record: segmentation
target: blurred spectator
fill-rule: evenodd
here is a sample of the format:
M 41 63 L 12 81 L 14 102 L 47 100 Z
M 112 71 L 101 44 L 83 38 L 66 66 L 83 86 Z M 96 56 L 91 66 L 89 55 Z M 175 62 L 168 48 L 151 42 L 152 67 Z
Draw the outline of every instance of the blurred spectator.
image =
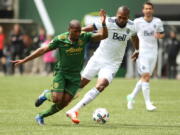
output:
M 54 51 L 50 51 L 45 54 L 44 53 L 43 60 L 45 64 L 45 71 L 47 75 L 51 73 L 52 73 L 54 65 L 54 64 L 56 61 L 56 50 L 52 50 Z M 51 35 L 47 35 L 47 40 L 41 45 L 46 46 L 47 46 L 52 39 L 52 36 Z
M 178 65 L 177 70 L 177 79 L 179 79 L 180 81 L 180 52 L 179 55 L 177 57 L 176 61 Z
M 27 55 L 31 55 L 30 54 L 32 50 L 33 45 L 32 47 L 33 42 L 31 37 L 27 34 L 25 34 L 23 38 L 23 42 L 25 47 L 24 50 L 24 57 L 29 56 Z M 32 71 L 33 62 L 31 61 L 29 62 L 24 64 L 24 72 L 27 73 L 31 73 Z
M 23 36 L 24 50 L 24 57 L 28 56 L 28 54 L 29 56 L 31 52 L 33 47 L 32 43 L 33 45 L 32 37 L 31 39 L 30 35 L 26 34 Z
M 18 57 L 18 59 L 22 59 L 23 57 L 24 49 L 23 38 L 23 34 L 21 28 L 19 24 L 15 24 L 13 28 L 13 30 L 10 36 L 10 47 L 11 55 L 11 59 L 13 60 L 17 59 L 15 58 Z M 20 65 L 19 68 L 20 73 L 22 74 L 23 72 L 23 65 Z M 12 70 L 12 74 L 14 74 L 15 70 L 15 68 L 13 64 L 11 67 Z
M 169 33 L 169 37 L 165 42 L 166 50 L 168 57 L 168 65 L 167 63 L 168 77 L 171 78 L 176 78 L 177 72 L 177 66 L 176 59 L 180 49 L 180 43 L 177 39 L 176 37 L 176 33 L 175 32 L 171 32 Z
M 34 51 L 41 46 L 42 43 L 45 42 L 46 38 L 46 33 L 44 29 L 45 28 L 39 28 L 38 35 L 34 37 L 33 42 L 33 49 L 32 47 L 33 51 Z M 42 74 L 44 71 L 44 65 L 42 57 L 39 57 L 33 60 L 32 74 L 36 74 L 38 73 Z
M 2 65 L 2 68 L 5 75 L 6 73 L 6 58 L 3 52 L 4 48 L 4 46 L 5 36 L 3 32 L 3 28 L 4 27 L 0 26 L 0 65 Z

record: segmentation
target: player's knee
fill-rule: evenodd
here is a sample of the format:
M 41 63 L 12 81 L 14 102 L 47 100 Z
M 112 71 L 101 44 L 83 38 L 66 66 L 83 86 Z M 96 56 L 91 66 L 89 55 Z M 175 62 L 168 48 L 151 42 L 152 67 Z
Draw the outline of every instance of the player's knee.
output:
M 108 86 L 108 84 L 102 83 L 103 84 L 98 84 L 96 85 L 96 89 L 101 92 Z
M 81 82 L 80 87 L 80 88 L 84 88 L 85 84 L 82 84 Z
M 66 107 L 69 103 L 70 102 L 62 102 L 61 105 L 62 108 Z
M 53 102 L 57 104 L 60 104 L 62 100 L 58 97 L 53 96 Z
M 143 81 L 148 82 L 150 81 L 150 75 L 151 74 L 147 73 L 143 75 L 142 78 Z
M 105 88 L 105 86 L 101 85 L 100 86 L 96 86 L 96 89 L 100 92 L 102 92 Z
M 96 85 L 96 89 L 100 91 L 101 93 L 109 84 L 109 83 L 107 79 L 102 79 L 98 80 L 98 83 Z
M 82 78 L 80 84 L 80 88 L 83 88 L 91 81 L 85 78 Z
M 61 107 L 63 108 L 67 106 L 68 106 L 68 104 L 72 101 L 70 100 L 63 100 L 61 103 Z

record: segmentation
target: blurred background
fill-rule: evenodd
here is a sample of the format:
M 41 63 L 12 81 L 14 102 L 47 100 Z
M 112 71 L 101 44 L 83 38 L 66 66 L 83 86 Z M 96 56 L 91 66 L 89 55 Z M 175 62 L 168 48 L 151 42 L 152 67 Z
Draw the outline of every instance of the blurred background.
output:
M 73 19 L 77 19 L 81 21 L 84 26 L 89 24 L 98 19 L 98 10 L 102 8 L 107 11 L 108 16 L 115 16 L 117 8 L 122 5 L 127 5 L 131 11 L 130 19 L 133 19 L 142 15 L 141 11 L 143 3 L 147 1 L 145 0 L 100 0 L 93 0 L 89 1 L 79 0 L 76 1 L 70 0 L 0 0 L 0 74 L 3 75 L 25 74 L 32 75 L 51 75 L 57 58 L 56 57 L 57 51 L 53 51 L 48 53 L 43 56 L 36 59 L 19 67 L 14 67 L 10 62 L 10 60 L 20 59 L 25 57 L 41 46 L 48 45 L 48 44 L 54 36 L 67 31 L 69 21 Z M 180 52 L 179 54 L 180 46 L 180 0 L 150 0 L 155 6 L 155 12 L 154 16 L 161 18 L 164 24 L 165 32 L 166 36 L 163 40 L 159 40 L 159 53 L 157 65 L 153 77 L 155 78 L 159 78 L 180 79 Z M 125 56 L 122 65 L 117 73 L 117 77 L 136 78 L 138 76 L 135 63 L 131 61 L 130 57 L 133 51 L 131 43 L 130 41 L 127 47 Z M 86 50 L 85 63 L 89 60 L 93 53 L 98 48 L 98 43 L 88 43 Z

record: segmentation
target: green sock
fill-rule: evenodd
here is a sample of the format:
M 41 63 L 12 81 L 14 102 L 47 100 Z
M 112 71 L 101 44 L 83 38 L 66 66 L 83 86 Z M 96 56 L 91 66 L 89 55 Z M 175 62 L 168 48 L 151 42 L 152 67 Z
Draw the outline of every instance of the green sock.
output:
M 53 104 L 49 109 L 43 112 L 39 113 L 40 116 L 44 118 L 45 117 L 47 117 L 56 113 L 62 109 L 58 104 Z
M 47 100 L 52 101 L 52 92 L 50 91 L 46 93 L 45 94 L 46 99 L 47 97 Z

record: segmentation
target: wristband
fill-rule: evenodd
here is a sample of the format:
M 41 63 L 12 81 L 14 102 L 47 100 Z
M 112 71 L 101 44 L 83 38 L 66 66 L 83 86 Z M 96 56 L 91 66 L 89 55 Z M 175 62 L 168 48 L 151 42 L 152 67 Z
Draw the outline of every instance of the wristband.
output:
M 135 49 L 134 53 L 139 53 L 139 50 Z

